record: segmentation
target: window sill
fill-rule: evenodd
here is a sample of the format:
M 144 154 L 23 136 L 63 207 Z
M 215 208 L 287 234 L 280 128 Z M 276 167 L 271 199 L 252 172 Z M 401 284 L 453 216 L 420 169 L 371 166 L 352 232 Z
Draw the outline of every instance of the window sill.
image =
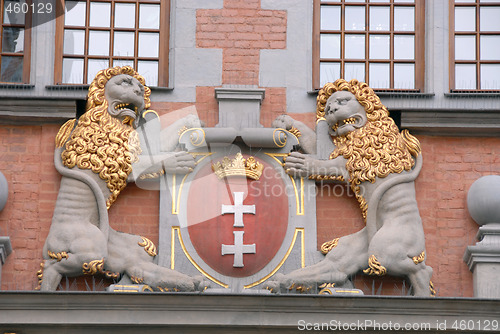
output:
M 78 85 L 64 84 L 60 84 L 58 85 L 48 85 L 44 87 L 48 90 L 59 91 L 77 91 L 88 90 L 90 85 Z M 153 91 L 162 92 L 171 91 L 174 89 L 171 87 L 167 87 L 147 86 Z
M 0 83 L 0 89 L 14 89 L 27 90 L 34 89 L 35 85 L 30 84 L 14 83 Z
M 460 98 L 481 97 L 500 97 L 500 91 L 452 91 L 449 93 L 445 93 L 444 96 L 448 98 Z
M 433 93 L 423 93 L 416 91 L 380 91 L 374 90 L 375 94 L 379 96 L 380 97 L 402 97 L 423 98 L 432 98 L 436 95 Z M 314 90 L 306 92 L 311 95 L 315 95 L 318 94 L 319 90 Z

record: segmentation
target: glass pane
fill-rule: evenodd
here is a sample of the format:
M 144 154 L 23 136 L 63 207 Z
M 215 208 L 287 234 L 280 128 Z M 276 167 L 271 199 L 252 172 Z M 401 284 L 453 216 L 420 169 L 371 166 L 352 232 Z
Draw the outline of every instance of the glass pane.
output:
M 135 32 L 114 32 L 114 49 L 113 56 L 128 56 L 133 57 L 134 55 L 135 42 L 134 38 Z
M 346 63 L 345 66 L 345 70 L 344 79 L 348 81 L 352 79 L 356 79 L 361 82 L 365 82 L 365 67 L 364 63 Z
M 2 60 L 1 65 L 0 81 L 5 82 L 22 82 L 23 66 L 23 57 L 2 56 L 1 59 Z
M 475 7 L 455 7 L 455 31 L 475 31 L 476 27 L 476 20 Z
M 365 6 L 345 6 L 345 30 L 365 30 Z
M 370 59 L 389 59 L 390 55 L 390 35 L 370 35 L 370 39 L 369 54 Z
M 3 10 L 4 16 L 3 23 L 10 24 L 24 24 L 25 15 L 21 11 L 15 12 L 14 7 L 14 6 L 18 6 L 23 3 L 27 3 L 24 1 L 19 2 L 19 0 L 5 0 L 4 5 L 4 12 Z
M 414 0 L 394 0 L 395 3 L 414 3 Z
M 410 35 L 395 35 L 394 38 L 394 59 L 414 59 L 414 36 Z
M 391 1 L 389 0 L 371 0 L 368 2 L 375 3 L 387 3 Z
M 145 79 L 147 87 L 148 86 L 157 86 L 158 84 L 158 62 L 154 61 L 139 61 L 138 64 L 138 71 Z
M 64 45 L 63 54 L 77 54 L 82 55 L 84 54 L 85 38 L 85 30 L 75 30 L 65 29 L 64 34 Z
M 88 55 L 100 55 L 109 56 L 109 31 L 89 31 L 89 46 Z
M 24 28 L 11 28 L 5 27 L 3 31 L 2 38 L 2 52 L 9 52 L 22 53 L 24 49 Z
M 378 6 L 374 7 L 370 7 L 370 30 L 376 30 L 389 31 L 390 29 L 390 7 L 383 7 Z
M 480 31 L 500 31 L 500 7 L 487 6 L 489 7 L 480 7 Z
M 66 12 L 64 16 L 65 25 L 70 26 L 85 26 L 86 12 L 86 3 L 81 1 L 65 1 L 65 8 Z
M 139 21 L 139 27 L 147 29 L 159 29 L 159 25 L 160 7 L 159 5 L 145 4 L 140 4 Z
M 321 6 L 321 30 L 340 30 L 341 14 L 340 6 Z
M 340 0 L 321 0 L 321 2 L 340 2 Z
M 88 61 L 88 65 L 87 74 L 88 72 L 87 79 L 87 84 L 90 84 L 95 77 L 98 71 L 105 69 L 109 67 L 109 60 L 107 59 L 89 59 Z
M 481 89 L 500 89 L 500 64 L 481 64 L 480 69 L 481 67 Z
M 340 58 L 340 34 L 320 34 L 320 58 Z
M 455 64 L 455 89 L 476 89 L 476 65 L 472 64 Z
M 476 45 L 475 36 L 455 36 L 455 59 L 460 60 L 476 60 Z
M 500 35 L 496 35 L 486 36 L 482 35 L 480 38 L 480 60 L 495 60 L 500 61 Z
M 352 59 L 365 59 L 365 35 L 345 35 L 345 58 Z
M 415 20 L 414 7 L 398 7 L 400 6 L 394 8 L 394 31 L 415 31 Z
M 330 82 L 334 82 L 336 80 L 340 78 L 340 63 L 320 63 L 320 86 L 323 87 L 326 83 Z
M 415 85 L 415 73 L 414 64 L 394 64 L 394 89 L 414 89 Z
M 83 59 L 63 58 L 62 75 L 62 82 L 72 84 L 83 84 L 84 63 Z
M 113 67 L 116 66 L 129 66 L 134 67 L 134 62 L 131 60 L 119 60 L 115 59 L 114 61 L 113 59 Z
M 90 26 L 97 27 L 110 27 L 110 15 L 111 3 L 105 3 L 91 2 L 90 7 Z
M 139 57 L 158 57 L 159 43 L 159 34 L 157 33 L 139 33 Z
M 115 14 L 114 18 L 115 18 L 114 26 L 118 28 L 135 28 L 135 4 L 122 3 L 116 3 L 115 6 Z
M 369 86 L 372 88 L 390 88 L 390 65 L 381 63 L 369 63 Z
M 456 3 L 475 3 L 476 0 L 455 0 Z

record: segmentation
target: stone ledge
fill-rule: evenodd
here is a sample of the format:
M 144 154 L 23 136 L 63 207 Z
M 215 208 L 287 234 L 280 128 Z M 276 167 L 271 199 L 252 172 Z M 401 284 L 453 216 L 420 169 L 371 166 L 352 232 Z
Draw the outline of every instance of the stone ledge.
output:
M 75 118 L 76 114 L 76 99 L 45 99 L 5 98 L 0 100 L 0 123 L 7 124 L 22 124 L 24 125 L 46 123 L 61 123 L 71 118 Z
M 500 110 L 496 111 L 476 110 L 472 111 L 468 110 L 461 111 L 447 110 L 423 110 L 401 111 L 401 127 L 413 130 L 414 134 L 425 134 L 445 136 L 472 136 L 487 137 L 498 136 L 500 133 Z
M 187 333 L 201 333 L 216 329 L 218 333 L 226 333 L 259 331 L 259 333 L 296 333 L 300 319 L 307 323 L 339 323 L 356 324 L 354 329 L 363 330 L 372 330 L 373 326 L 361 327 L 367 321 L 383 324 L 424 324 L 429 328 L 424 332 L 437 333 L 447 330 L 453 331 L 454 321 L 470 320 L 473 327 L 470 332 L 482 332 L 486 323 L 500 320 L 500 300 L 462 298 L 422 298 L 400 297 L 342 297 L 295 295 L 252 296 L 244 295 L 208 295 L 179 293 L 171 294 L 147 293 L 119 294 L 105 293 L 80 293 L 0 292 L 0 328 L 21 332 L 25 334 L 42 334 L 63 328 L 69 333 L 83 333 L 91 329 L 93 333 L 108 333 L 113 329 L 119 329 L 121 333 L 137 333 L 137 331 L 152 333 L 182 332 Z

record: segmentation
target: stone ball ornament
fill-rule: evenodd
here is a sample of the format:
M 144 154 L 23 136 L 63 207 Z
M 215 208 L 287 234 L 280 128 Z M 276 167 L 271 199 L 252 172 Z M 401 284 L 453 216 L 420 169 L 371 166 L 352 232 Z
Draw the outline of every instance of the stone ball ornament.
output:
M 0 172 L 0 211 L 2 211 L 7 201 L 8 195 L 8 184 L 6 179 L 4 175 Z
M 473 183 L 468 191 L 467 200 L 468 211 L 471 216 L 478 225 L 483 225 L 495 223 L 500 223 L 500 175 L 488 175 L 480 178 Z

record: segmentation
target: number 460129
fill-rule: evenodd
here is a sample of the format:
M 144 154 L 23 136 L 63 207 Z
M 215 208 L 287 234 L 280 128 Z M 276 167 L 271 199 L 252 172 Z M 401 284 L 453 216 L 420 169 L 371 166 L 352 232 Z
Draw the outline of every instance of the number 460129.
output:
M 9 2 L 5 8 L 5 12 L 9 14 L 13 13 L 16 14 L 26 14 L 29 12 L 33 14 L 47 14 L 52 13 L 53 9 L 53 5 L 50 3 L 33 3 L 29 4 L 25 2 L 24 3 L 14 2 Z

